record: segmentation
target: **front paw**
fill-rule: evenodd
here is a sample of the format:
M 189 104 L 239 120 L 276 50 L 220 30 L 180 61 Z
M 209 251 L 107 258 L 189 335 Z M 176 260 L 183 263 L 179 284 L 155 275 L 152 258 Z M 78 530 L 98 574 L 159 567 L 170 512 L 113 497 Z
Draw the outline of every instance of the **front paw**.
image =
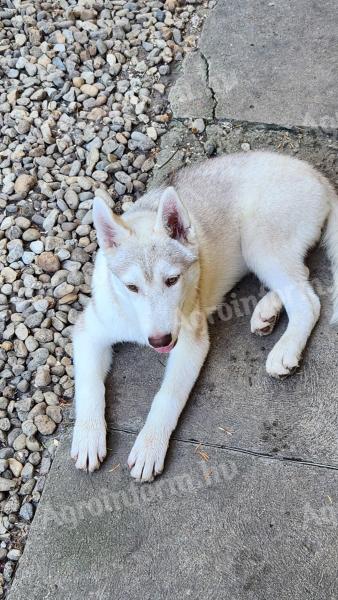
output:
M 154 477 L 163 472 L 164 462 L 169 442 L 170 434 L 162 430 L 162 434 L 158 428 L 145 425 L 139 434 L 131 451 L 128 460 L 128 465 L 131 470 L 130 473 L 132 477 L 141 482 L 149 482 L 153 481 Z
M 100 464 L 104 459 L 106 455 L 106 429 L 105 422 L 80 421 L 76 421 L 74 428 L 71 455 L 74 460 L 76 460 L 76 468 L 86 471 L 92 472 L 100 467 Z

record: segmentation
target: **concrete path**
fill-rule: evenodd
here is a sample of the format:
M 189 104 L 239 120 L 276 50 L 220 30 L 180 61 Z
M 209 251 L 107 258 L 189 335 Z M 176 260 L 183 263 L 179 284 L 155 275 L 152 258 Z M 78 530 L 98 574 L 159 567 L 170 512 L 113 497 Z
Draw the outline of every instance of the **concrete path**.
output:
M 141 486 L 131 480 L 125 462 L 163 375 L 164 361 L 153 352 L 128 346 L 117 347 L 113 374 L 107 382 L 109 454 L 101 470 L 90 476 L 76 471 L 69 457 L 71 421 L 66 419 L 64 432 L 9 596 L 10 600 L 81 600 L 85 597 L 100 600 L 202 598 L 206 600 L 306 600 L 336 600 L 338 593 L 337 573 L 338 479 L 337 397 L 338 333 L 329 327 L 331 305 L 329 296 L 330 274 L 322 251 L 315 251 L 310 260 L 311 275 L 322 302 L 322 317 L 311 339 L 300 372 L 285 382 L 275 382 L 265 374 L 264 363 L 268 352 L 285 327 L 284 318 L 273 335 L 264 339 L 251 336 L 249 326 L 250 314 L 262 291 L 257 281 L 248 277 L 229 295 L 211 327 L 212 348 L 205 367 L 172 440 L 164 474 L 152 484 Z M 195 136 L 186 125 L 176 121 L 163 139 L 155 181 L 177 167 L 215 153 L 239 151 L 244 143 L 254 148 L 269 148 L 295 154 L 312 162 L 335 183 L 338 142 L 321 132 L 286 132 L 281 129 L 247 124 L 212 123 L 213 112 L 204 113 L 215 93 L 207 90 L 193 106 L 193 116 L 209 116 L 203 136 Z M 225 38 L 230 39 L 236 29 L 235 20 L 241 23 L 244 40 L 247 23 L 242 13 L 246 5 L 221 0 L 207 20 L 201 42 L 206 45 L 214 18 L 213 47 L 221 49 Z M 296 104 L 283 97 L 279 105 L 272 96 L 254 119 L 268 123 L 277 106 L 285 122 L 302 106 L 299 96 Z M 270 6 L 260 1 L 254 27 L 266 31 L 269 10 L 282 11 L 282 5 Z M 194 53 L 172 95 L 173 102 L 191 75 L 190 61 L 201 61 L 201 54 Z M 237 67 L 245 63 L 244 45 L 237 47 Z M 216 50 L 210 52 L 208 78 L 216 61 Z M 226 117 L 247 119 L 240 107 Z M 330 18 L 322 41 L 325 47 L 331 26 Z M 333 56 L 323 53 L 323 71 Z M 291 56 L 294 48 L 285 42 L 285 56 Z M 225 19 L 229 5 L 233 8 L 230 19 Z M 225 94 L 218 92 L 218 108 Z M 264 91 L 264 78 L 256 86 Z M 315 69 L 321 71 L 319 54 Z M 326 2 L 321 19 L 331 4 Z
M 70 461 L 68 436 L 57 454 L 10 597 L 14 600 L 107 600 L 157 600 L 178 598 L 240 600 L 245 599 L 284 600 L 310 598 L 325 600 L 336 598 L 336 567 L 338 556 L 333 508 L 328 498 L 335 498 L 337 481 L 336 472 L 231 452 L 213 447 L 204 448 L 209 456 L 208 462 L 203 461 L 192 443 L 186 442 L 172 442 L 165 474 L 151 485 L 140 486 L 131 482 L 124 466 L 134 435 L 114 432 L 109 441 L 111 452 L 102 470 L 92 477 L 75 472 Z
M 338 89 L 336 48 L 338 43 L 338 20 L 336 0 L 315 1 L 301 0 L 270 2 L 266 0 L 219 0 L 207 19 L 202 33 L 199 51 L 191 55 L 186 62 L 184 72 L 171 93 L 171 101 L 175 117 L 223 118 L 290 126 L 307 126 L 337 129 L 338 111 L 337 103 Z

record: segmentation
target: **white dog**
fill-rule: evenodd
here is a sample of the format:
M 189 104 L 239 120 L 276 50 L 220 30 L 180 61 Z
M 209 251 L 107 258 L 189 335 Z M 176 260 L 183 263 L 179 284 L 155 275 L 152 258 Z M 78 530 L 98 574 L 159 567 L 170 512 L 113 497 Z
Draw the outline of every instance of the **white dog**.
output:
M 270 334 L 283 305 L 288 317 L 288 327 L 267 358 L 266 371 L 276 379 L 290 374 L 298 365 L 308 338 L 319 316 L 320 302 L 309 282 L 304 260 L 309 249 L 316 243 L 327 219 L 326 241 L 333 268 L 334 323 L 338 321 L 338 200 L 330 183 L 307 163 L 286 156 L 264 152 L 252 152 L 219 157 L 180 171 L 173 177 L 170 187 L 163 187 L 149 191 L 121 218 L 114 216 L 100 197 L 94 199 L 93 216 L 100 247 L 96 260 L 93 278 L 93 297 L 76 326 L 73 339 L 74 347 L 76 398 L 76 419 L 71 452 L 78 468 L 92 471 L 98 468 L 106 453 L 105 396 L 105 377 L 111 366 L 113 343 L 127 341 L 150 346 L 160 353 L 170 353 L 162 386 L 154 398 L 148 417 L 132 448 L 128 461 L 132 476 L 138 480 L 149 481 L 162 470 L 170 437 L 206 357 L 209 346 L 207 318 L 222 301 L 223 297 L 247 272 L 252 271 L 270 290 L 257 305 L 251 318 L 251 331 L 260 335 Z

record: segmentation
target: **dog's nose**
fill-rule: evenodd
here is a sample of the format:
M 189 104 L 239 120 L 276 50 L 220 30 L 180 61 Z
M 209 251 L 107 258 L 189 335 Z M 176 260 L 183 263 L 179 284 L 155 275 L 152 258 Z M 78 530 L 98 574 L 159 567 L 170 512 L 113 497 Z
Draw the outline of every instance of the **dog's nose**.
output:
M 169 332 L 169 334 L 162 335 L 150 337 L 148 339 L 150 345 L 155 348 L 160 348 L 164 347 L 169 346 L 172 341 L 172 336 Z

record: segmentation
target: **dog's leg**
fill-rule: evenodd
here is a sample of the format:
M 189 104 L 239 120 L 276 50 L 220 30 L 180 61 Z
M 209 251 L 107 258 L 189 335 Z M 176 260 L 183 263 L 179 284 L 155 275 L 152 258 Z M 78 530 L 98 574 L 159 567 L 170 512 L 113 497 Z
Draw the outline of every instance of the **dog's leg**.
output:
M 76 461 L 76 468 L 93 471 L 99 467 L 106 454 L 105 394 L 104 380 L 110 367 L 112 355 L 111 344 L 95 314 L 94 308 L 90 304 L 75 327 L 73 338 L 73 345 L 75 372 L 75 388 L 76 420 L 74 428 L 71 455 Z
M 281 338 L 273 348 L 268 356 L 266 366 L 267 372 L 274 377 L 279 378 L 290 374 L 298 367 L 301 356 L 311 332 L 319 317 L 320 311 L 320 302 L 309 282 L 294 282 L 291 288 L 283 289 L 279 291 L 288 316 L 289 321 L 287 329 Z
M 127 461 L 133 478 L 142 481 L 152 481 L 155 476 L 162 472 L 170 437 L 177 424 L 178 419 L 184 407 L 206 357 L 209 347 L 209 340 L 205 316 L 198 315 L 199 323 L 197 327 L 190 322 L 182 326 L 176 347 L 171 351 L 162 385 L 154 400 L 145 424 L 138 436 Z
M 274 291 L 269 291 L 258 303 L 255 308 L 251 318 L 251 332 L 261 336 L 269 335 L 273 330 L 283 306 L 279 296 Z
M 277 378 L 284 377 L 290 374 L 298 367 L 301 356 L 313 328 L 319 317 L 320 311 L 320 302 L 308 280 L 308 270 L 304 265 L 290 259 L 288 261 L 282 256 L 274 260 L 256 260 L 255 271 L 259 278 L 270 288 L 276 292 L 285 308 L 289 320 L 287 329 L 268 356 L 266 366 L 267 372 L 272 376 Z

